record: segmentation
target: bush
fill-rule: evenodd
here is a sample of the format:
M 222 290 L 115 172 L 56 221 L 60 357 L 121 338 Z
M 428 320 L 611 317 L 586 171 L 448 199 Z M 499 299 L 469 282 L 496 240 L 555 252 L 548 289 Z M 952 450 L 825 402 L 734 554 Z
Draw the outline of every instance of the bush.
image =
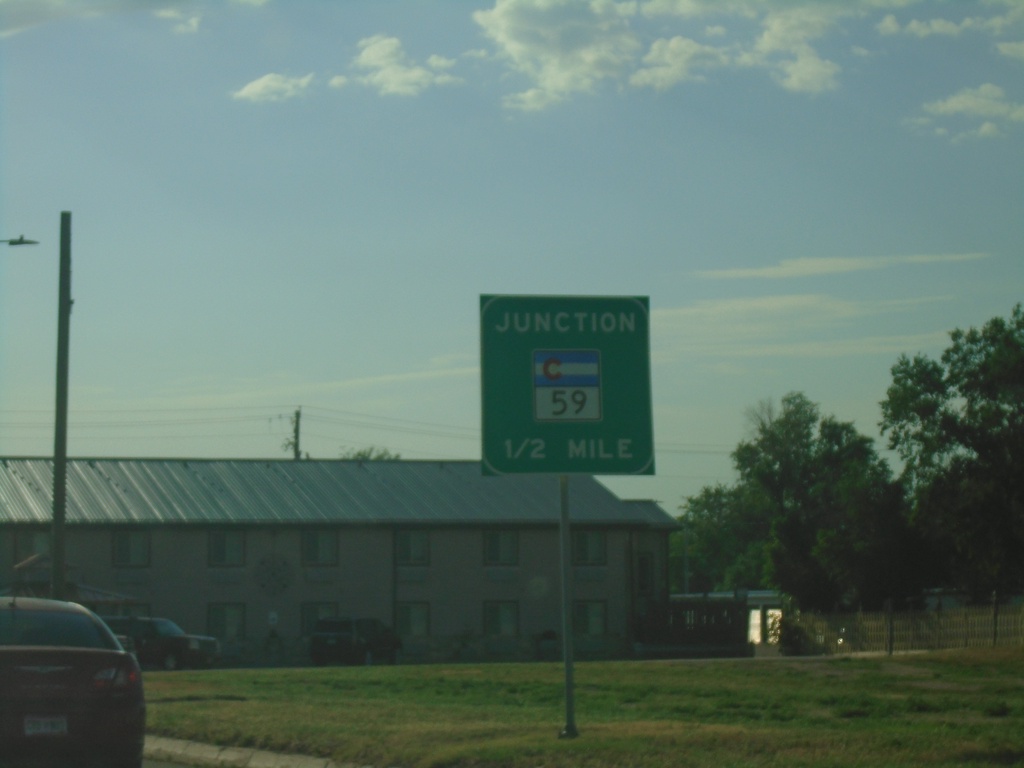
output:
M 809 630 L 800 623 L 797 614 L 785 612 L 778 621 L 778 639 L 780 650 L 783 655 L 792 656 L 821 655 L 824 651 L 823 645 L 812 636 Z

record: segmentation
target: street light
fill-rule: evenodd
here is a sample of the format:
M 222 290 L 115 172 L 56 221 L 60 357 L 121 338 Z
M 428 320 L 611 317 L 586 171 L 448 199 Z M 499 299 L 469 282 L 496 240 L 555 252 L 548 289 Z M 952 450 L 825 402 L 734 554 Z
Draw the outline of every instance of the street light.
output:
M 71 279 L 71 212 L 61 212 L 58 312 L 58 329 L 55 420 L 53 507 L 51 539 L 51 596 L 55 599 L 64 599 L 65 589 L 65 548 L 64 527 L 66 515 L 66 498 L 69 344 L 70 317 L 72 302 L 70 295 Z M 17 238 L 4 240 L 9 246 L 38 244 L 37 241 L 26 239 L 23 234 Z

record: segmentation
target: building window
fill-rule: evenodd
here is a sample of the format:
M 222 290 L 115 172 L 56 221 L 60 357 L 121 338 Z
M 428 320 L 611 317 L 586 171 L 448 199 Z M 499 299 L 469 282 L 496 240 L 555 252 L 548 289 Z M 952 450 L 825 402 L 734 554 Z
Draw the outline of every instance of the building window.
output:
M 655 590 L 655 579 L 654 556 L 650 553 L 639 553 L 637 561 L 637 591 L 639 595 L 650 596 L 654 594 Z
M 313 567 L 336 566 L 338 562 L 338 538 L 337 531 L 333 530 L 318 529 L 303 531 L 301 541 L 301 559 L 304 566 Z
M 208 562 L 210 566 L 221 567 L 237 567 L 245 565 L 245 536 L 243 531 L 231 530 L 218 530 L 209 532 L 208 547 Z
M 576 601 L 573 606 L 573 630 L 576 635 L 600 636 L 607 634 L 606 605 L 605 601 Z
M 149 531 L 124 530 L 112 532 L 112 562 L 115 567 L 124 568 L 136 568 L 149 567 L 151 563 L 150 558 L 150 535 Z
M 244 603 L 210 603 L 208 607 L 207 625 L 209 634 L 217 638 L 224 644 L 238 643 L 245 639 L 246 612 Z
M 430 607 L 428 602 L 399 602 L 396 606 L 396 632 L 401 637 L 426 637 L 430 635 Z
M 337 603 L 329 602 L 310 602 L 301 604 L 301 631 L 303 636 L 309 636 L 313 634 L 317 621 L 324 618 L 333 618 L 337 616 L 338 612 L 338 607 Z
M 605 565 L 607 561 L 607 552 L 606 535 L 604 531 L 582 530 L 572 532 L 572 556 L 573 564 L 582 566 Z
M 35 555 L 44 555 L 49 554 L 51 536 L 49 531 L 45 529 L 17 530 L 14 538 L 15 552 L 14 564 L 16 565 Z
M 518 532 L 510 530 L 499 530 L 495 531 L 485 531 L 483 535 L 484 546 L 483 561 L 485 566 L 513 566 L 518 565 L 519 557 L 519 551 Z
M 483 632 L 485 636 L 517 636 L 519 632 L 518 602 L 510 601 L 486 601 L 483 605 Z
M 396 563 L 400 566 L 425 566 L 430 564 L 429 540 L 427 531 L 423 530 L 412 529 L 398 531 L 396 535 Z

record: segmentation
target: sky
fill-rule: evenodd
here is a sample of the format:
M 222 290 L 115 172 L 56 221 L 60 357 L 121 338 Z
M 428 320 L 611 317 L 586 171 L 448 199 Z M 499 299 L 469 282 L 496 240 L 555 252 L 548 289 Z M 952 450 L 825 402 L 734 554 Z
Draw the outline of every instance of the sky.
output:
M 649 296 L 655 475 L 601 477 L 620 497 L 658 500 L 671 514 L 705 486 L 736 481 L 730 452 L 751 434 L 750 409 L 796 391 L 872 438 L 893 463 L 877 423 L 899 355 L 940 357 L 954 328 L 978 327 L 1024 300 L 1024 0 L 495 0 L 436 2 L 404 0 L 0 0 L 0 240 L 25 235 L 39 245 L 0 248 L 0 456 L 52 456 L 60 213 L 72 212 L 72 296 L 68 453 L 71 457 L 287 458 L 294 414 L 301 408 L 300 450 L 318 460 L 373 446 L 413 459 L 481 459 L 480 295 Z

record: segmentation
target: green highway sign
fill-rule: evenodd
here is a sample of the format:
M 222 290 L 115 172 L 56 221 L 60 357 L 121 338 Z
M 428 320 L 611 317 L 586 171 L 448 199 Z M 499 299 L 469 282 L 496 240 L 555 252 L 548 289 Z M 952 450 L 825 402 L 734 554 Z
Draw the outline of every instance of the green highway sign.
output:
M 649 347 L 649 301 L 647 297 L 537 296 L 485 295 L 480 296 L 483 469 L 486 474 L 535 473 L 566 474 L 654 474 L 654 462 Z

